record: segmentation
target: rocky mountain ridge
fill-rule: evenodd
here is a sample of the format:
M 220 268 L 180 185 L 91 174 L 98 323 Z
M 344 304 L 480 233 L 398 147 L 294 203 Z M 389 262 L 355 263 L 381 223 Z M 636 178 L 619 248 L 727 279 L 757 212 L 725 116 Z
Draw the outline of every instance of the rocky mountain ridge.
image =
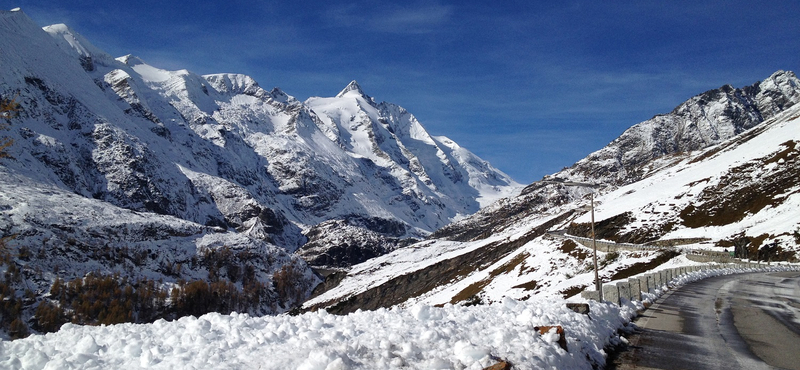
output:
M 55 173 L 76 193 L 100 197 L 120 206 L 173 215 L 204 224 L 224 225 L 240 216 L 208 211 L 204 199 L 197 199 L 185 190 L 189 187 L 213 189 L 203 185 L 211 178 L 250 194 L 249 198 L 304 229 L 322 221 L 355 214 L 399 220 L 408 226 L 409 236 L 421 236 L 479 208 L 481 199 L 493 199 L 509 193 L 516 185 L 511 179 L 446 138 L 432 138 L 409 112 L 389 102 L 376 103 L 354 82 L 334 98 L 312 98 L 303 104 L 277 88 L 266 92 L 249 76 L 230 74 L 199 76 L 185 70 L 167 71 L 152 67 L 132 55 L 114 59 L 62 24 L 43 29 L 72 62 L 59 55 L 61 65 L 80 65 L 83 71 L 74 68 L 59 81 L 52 77 L 54 66 L 44 70 L 33 65 L 15 74 L 23 79 L 3 84 L 7 94 L 19 89 L 21 105 L 26 108 L 20 119 L 33 118 L 55 102 L 69 104 L 76 112 L 60 118 L 76 129 L 87 125 L 76 117 L 95 115 L 111 123 L 104 134 L 112 142 L 132 141 L 128 147 L 115 149 L 131 152 L 138 161 L 139 180 L 156 179 L 146 186 L 130 187 L 136 182 L 108 177 L 106 169 L 124 162 L 110 155 L 74 160 L 79 154 L 66 150 L 58 162 L 86 163 L 109 157 L 109 163 L 95 168 L 73 168 Z M 98 190 L 80 180 L 81 173 L 97 173 L 112 185 Z M 17 59 L 53 58 L 54 50 L 38 50 L 36 55 L 24 55 L 31 50 L 22 49 Z M 103 106 L 87 106 L 71 84 Z M 27 93 L 40 90 L 49 104 L 40 105 Z M 168 149 L 178 166 L 161 163 Z M 20 12 L 7 12 L 5 18 L 27 18 Z M 29 18 L 22 32 L 34 32 Z M 47 112 L 47 116 L 56 117 L 59 112 Z M 211 192 L 204 198 L 216 198 Z
M 766 79 L 749 86 L 738 88 L 727 85 L 708 91 L 693 97 L 678 106 L 670 113 L 656 116 L 649 120 L 633 126 L 604 148 L 591 154 L 570 167 L 552 176 L 559 178 L 582 179 L 607 184 L 622 185 L 640 180 L 659 168 L 659 158 L 668 158 L 672 155 L 700 150 L 734 137 L 800 102 L 800 81 L 792 71 L 777 71 Z

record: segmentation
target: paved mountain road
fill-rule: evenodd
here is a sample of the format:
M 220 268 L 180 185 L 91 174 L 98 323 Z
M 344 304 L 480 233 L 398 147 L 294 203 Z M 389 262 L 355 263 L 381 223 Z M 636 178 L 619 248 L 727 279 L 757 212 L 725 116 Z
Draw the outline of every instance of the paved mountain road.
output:
M 772 272 L 739 274 L 714 277 L 688 284 L 663 296 L 634 322 L 638 328 L 628 338 L 630 343 L 627 350 L 620 352 L 607 367 L 620 370 L 637 369 L 723 369 L 727 370 L 744 369 L 800 369 L 800 272 Z

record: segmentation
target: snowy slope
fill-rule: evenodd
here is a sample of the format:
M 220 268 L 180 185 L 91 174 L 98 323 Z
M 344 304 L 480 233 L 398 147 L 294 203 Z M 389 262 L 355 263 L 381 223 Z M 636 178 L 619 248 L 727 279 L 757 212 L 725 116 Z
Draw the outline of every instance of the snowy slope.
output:
M 769 111 L 769 118 L 740 133 L 729 133 L 726 140 L 718 139 L 698 150 L 666 154 L 649 161 L 640 161 L 618 171 L 635 170 L 638 174 L 631 180 L 617 172 L 601 172 L 594 178 L 571 170 L 603 167 L 602 153 L 618 150 L 621 142 L 633 140 L 630 136 L 643 131 L 668 129 L 657 125 L 662 120 L 648 121 L 636 126 L 602 150 L 584 159 L 567 171 L 547 177 L 572 176 L 584 181 L 598 181 L 619 178 L 623 186 L 616 186 L 613 180 L 597 190 L 595 201 L 598 238 L 612 241 L 661 245 L 678 245 L 679 249 L 599 251 L 600 278 L 605 281 L 619 279 L 672 263 L 691 264 L 684 256 L 675 256 L 682 250 L 732 251 L 734 245 L 744 246 L 753 260 L 765 246 L 779 246 L 767 256 L 775 260 L 797 260 L 800 254 L 795 235 L 800 228 L 798 220 L 800 165 L 800 104 L 783 103 L 781 111 Z M 566 229 L 573 234 L 589 236 L 589 189 L 536 182 L 526 188 L 521 195 L 498 202 L 465 219 L 436 232 L 430 239 L 353 267 L 335 287 L 316 296 L 304 304 L 308 308 L 326 307 L 335 312 L 349 312 L 358 308 L 375 308 L 395 305 L 410 306 L 419 303 L 496 302 L 508 297 L 518 299 L 571 296 L 593 285 L 591 250 L 545 232 L 549 230 Z M 800 86 L 791 72 L 779 72 L 770 77 L 795 90 L 783 90 L 782 96 L 797 97 Z M 697 97 L 680 106 L 679 110 L 697 110 Z M 714 124 L 721 131 L 728 121 L 724 118 Z M 776 94 L 760 90 L 772 103 Z M 645 177 L 637 169 L 647 168 Z

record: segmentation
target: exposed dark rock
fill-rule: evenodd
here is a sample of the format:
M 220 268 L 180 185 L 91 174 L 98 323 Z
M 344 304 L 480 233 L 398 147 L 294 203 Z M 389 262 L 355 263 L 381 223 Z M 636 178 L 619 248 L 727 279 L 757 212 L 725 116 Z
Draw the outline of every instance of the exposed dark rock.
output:
M 306 235 L 308 242 L 296 252 L 308 262 L 310 266 L 332 268 L 345 268 L 385 254 L 415 241 L 415 239 L 405 239 L 399 238 L 406 234 L 406 226 L 402 222 L 380 218 L 368 218 L 356 215 L 351 215 L 342 220 L 332 220 L 326 221 L 312 228 Z

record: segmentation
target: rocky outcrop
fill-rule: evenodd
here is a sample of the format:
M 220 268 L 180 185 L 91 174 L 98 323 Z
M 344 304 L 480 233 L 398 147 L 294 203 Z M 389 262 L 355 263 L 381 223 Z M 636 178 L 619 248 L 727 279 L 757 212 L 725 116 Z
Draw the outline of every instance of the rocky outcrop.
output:
M 406 232 L 404 224 L 393 220 L 377 218 L 365 218 L 354 215 L 341 220 L 329 220 L 313 227 L 305 234 L 308 240 L 296 253 L 303 258 L 312 266 L 316 268 L 347 268 L 351 266 L 390 252 L 396 249 L 410 244 L 419 240 L 412 238 L 403 238 Z

